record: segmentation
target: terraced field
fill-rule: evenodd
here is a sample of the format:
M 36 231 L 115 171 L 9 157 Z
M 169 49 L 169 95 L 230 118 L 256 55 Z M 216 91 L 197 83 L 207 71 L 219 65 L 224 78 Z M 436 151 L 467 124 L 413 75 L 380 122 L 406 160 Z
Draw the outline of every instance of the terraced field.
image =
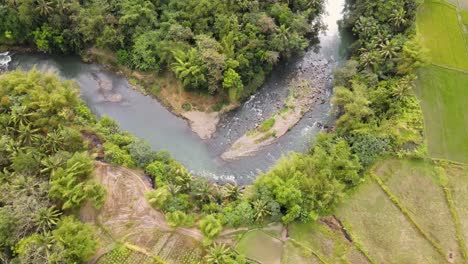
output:
M 468 85 L 468 0 L 455 0 L 452 4 L 442 1 L 426 1 L 420 8 L 417 19 L 418 33 L 423 45 L 427 49 L 431 64 L 420 70 L 416 93 L 420 99 L 425 121 L 425 125 L 430 155 L 435 158 L 441 158 L 468 163 L 468 114 L 466 110 L 468 99 L 467 89 Z
M 380 163 L 371 171 L 369 179 L 337 209 L 333 216 L 322 218 L 316 223 L 294 223 L 288 227 L 288 235 L 284 237 L 272 235 L 264 230 L 250 231 L 243 236 L 237 245 L 237 250 L 260 263 L 324 263 L 468 263 L 466 239 L 468 235 L 468 210 L 465 206 L 468 202 L 468 166 L 419 160 L 403 160 L 391 159 Z

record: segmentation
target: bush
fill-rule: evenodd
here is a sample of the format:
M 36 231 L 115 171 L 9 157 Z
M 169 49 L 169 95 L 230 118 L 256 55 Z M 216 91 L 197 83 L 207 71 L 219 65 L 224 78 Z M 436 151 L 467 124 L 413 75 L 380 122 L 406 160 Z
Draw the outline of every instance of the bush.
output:
M 207 215 L 200 221 L 199 226 L 199 227 L 206 239 L 205 242 L 208 242 L 209 245 L 212 240 L 212 239 L 219 235 L 222 230 L 222 225 L 220 221 L 213 215 Z
M 377 137 L 371 134 L 365 133 L 355 133 L 350 136 L 349 140 L 351 147 L 352 152 L 358 156 L 361 163 L 365 168 L 373 164 L 379 156 L 385 155 L 387 153 L 391 150 L 390 140 L 383 138 Z
M 132 167 L 136 166 L 131 156 L 124 150 L 113 144 L 109 142 L 105 142 L 104 145 L 105 152 L 104 159 L 108 162 L 115 165 L 122 165 L 128 167 Z
M 184 103 L 182 106 L 182 107 L 184 110 L 185 111 L 190 111 L 192 109 L 192 105 L 189 103 Z
M 166 219 L 167 221 L 169 226 L 173 227 L 173 228 L 181 226 L 189 226 L 193 225 L 194 220 L 193 216 L 189 216 L 183 212 L 181 211 L 173 211 L 175 212 L 170 212 L 166 214 Z
M 135 163 L 138 167 L 143 168 L 145 167 L 155 159 L 156 152 L 152 150 L 151 146 L 145 141 L 140 139 L 138 139 L 133 142 L 127 146 L 130 155 Z
M 147 165 L 145 170 L 154 180 L 157 186 L 161 186 L 166 183 L 167 165 L 162 162 L 158 161 L 155 161 Z
M 244 225 L 252 225 L 254 218 L 254 211 L 250 203 L 246 201 L 243 201 L 237 204 L 232 203 L 227 206 L 223 209 L 224 222 L 231 227 L 238 227 Z

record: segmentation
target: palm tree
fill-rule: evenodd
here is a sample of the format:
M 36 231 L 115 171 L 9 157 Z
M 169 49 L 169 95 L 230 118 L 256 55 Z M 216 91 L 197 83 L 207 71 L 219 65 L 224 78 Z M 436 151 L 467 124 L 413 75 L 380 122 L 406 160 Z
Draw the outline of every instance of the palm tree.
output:
M 18 140 L 24 145 L 30 146 L 39 139 L 39 135 L 36 133 L 40 130 L 38 129 L 33 129 L 30 124 L 29 124 L 25 126 L 20 124 L 19 128 L 17 131 L 19 135 L 18 136 Z
M 386 40 L 385 42 L 379 45 L 381 55 L 386 59 L 391 59 L 397 56 L 397 55 L 399 48 L 394 41 L 392 41 Z
M 223 186 L 223 192 L 224 198 L 231 201 L 236 200 L 241 196 L 241 191 L 237 184 L 235 184 L 227 183 L 227 184 Z
M 276 33 L 279 38 L 284 42 L 282 43 L 287 43 L 289 40 L 289 31 L 291 30 L 284 25 L 282 25 L 276 29 Z
M 55 0 L 55 5 L 60 14 L 62 15 L 69 9 L 70 5 L 67 0 Z
M 256 200 L 252 202 L 256 221 L 258 222 L 265 218 L 267 216 L 271 214 L 271 213 L 268 209 L 267 202 L 263 200 L 259 199 Z
M 400 80 L 393 88 L 392 94 L 394 98 L 398 101 L 405 101 L 408 96 L 411 92 L 412 88 L 412 82 L 414 77 L 408 76 L 406 76 L 406 77 Z
M 24 126 L 30 123 L 29 118 L 32 114 L 33 113 L 28 113 L 27 110 L 25 106 L 15 106 L 11 107 L 11 119 L 12 125 L 17 126 L 22 125 Z
M 168 191 L 169 191 L 173 196 L 177 194 L 181 191 L 181 187 L 177 185 L 170 183 L 168 183 L 167 186 Z
M 192 48 L 188 53 L 174 52 L 174 57 L 176 62 L 172 63 L 172 68 L 176 75 L 182 82 L 182 83 L 185 88 L 194 89 L 201 88 L 206 86 L 205 69 L 195 48 Z
M 406 23 L 406 18 L 405 20 L 406 12 L 403 8 L 399 8 L 401 9 L 395 9 L 393 12 L 390 16 L 389 21 L 398 29 L 403 25 Z
M 36 9 L 42 16 L 46 16 L 50 14 L 51 13 L 53 9 L 52 4 L 52 2 L 49 2 L 45 0 L 37 0 L 37 5 Z
M 206 262 L 209 264 L 224 264 L 229 262 L 231 258 L 230 257 L 230 250 L 225 244 L 215 243 L 214 245 L 210 247 L 208 253 L 205 257 Z
M 39 209 L 39 211 L 33 216 L 33 220 L 37 226 L 39 232 L 46 231 L 52 229 L 57 223 L 62 213 L 53 206 L 52 207 L 46 208 L 44 207 Z
M 60 150 L 63 144 L 64 140 L 64 138 L 61 132 L 57 130 L 48 133 L 47 136 L 42 139 L 43 140 L 43 144 L 41 144 L 41 147 L 45 153 L 55 153 Z

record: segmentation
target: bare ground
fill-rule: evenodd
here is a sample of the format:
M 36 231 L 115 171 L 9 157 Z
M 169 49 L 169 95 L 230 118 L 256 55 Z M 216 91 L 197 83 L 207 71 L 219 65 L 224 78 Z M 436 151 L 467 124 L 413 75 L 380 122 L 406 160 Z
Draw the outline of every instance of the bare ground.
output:
M 152 188 L 150 183 L 147 181 L 142 173 L 119 166 L 114 166 L 101 162 L 96 162 L 94 173 L 94 179 L 103 185 L 107 191 L 107 196 L 104 205 L 98 210 L 92 207 L 90 203 L 85 204 L 80 211 L 80 217 L 83 221 L 91 224 L 96 227 L 100 243 L 100 249 L 89 263 L 96 263 L 99 258 L 110 250 L 116 242 L 121 242 L 130 243 L 149 252 L 153 252 L 155 245 L 159 242 L 154 233 L 161 233 L 166 234 L 180 243 L 187 244 L 196 243 L 204 237 L 197 228 L 178 228 L 175 230 L 169 227 L 162 212 L 153 209 L 144 197 L 144 193 Z
M 212 112 L 210 113 L 198 111 L 189 111 L 182 114 L 189 122 L 192 130 L 202 139 L 210 139 L 214 132 L 216 132 L 217 125 L 219 121 L 219 112 Z

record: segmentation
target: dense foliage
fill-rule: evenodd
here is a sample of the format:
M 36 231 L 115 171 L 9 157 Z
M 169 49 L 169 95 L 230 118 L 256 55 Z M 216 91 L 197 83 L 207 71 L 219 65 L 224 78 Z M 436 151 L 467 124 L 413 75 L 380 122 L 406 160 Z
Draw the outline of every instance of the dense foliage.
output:
M 16 255 L 22 263 L 44 263 L 45 258 L 57 262 L 82 262 L 93 254 L 96 246 L 91 228 L 70 217 L 61 218 L 62 215 L 70 214 L 87 200 L 91 200 L 94 206 L 98 207 L 103 201 L 106 192 L 101 186 L 91 181 L 90 176 L 93 169 L 93 158 L 88 153 L 88 148 L 82 136 L 82 121 L 86 119 L 79 113 L 87 110 L 78 99 L 76 90 L 71 82 L 62 82 L 55 76 L 32 71 L 28 73 L 19 71 L 0 76 L 0 237 L 0 258 L 5 262 Z
M 292 1 L 224 0 L 215 1 L 205 0 L 125 0 L 121 1 L 103 0 L 78 1 L 58 0 L 22 0 L 0 2 L 0 44 L 19 45 L 34 45 L 40 50 L 47 52 L 81 53 L 90 47 L 113 51 L 119 63 L 142 71 L 158 71 L 166 68 L 174 72 L 185 88 L 227 94 L 233 101 L 256 90 L 272 67 L 279 59 L 304 50 L 309 44 L 309 40 L 319 28 L 318 23 L 314 26 L 310 24 L 322 10 L 322 0 L 311 1 L 299 0 Z

